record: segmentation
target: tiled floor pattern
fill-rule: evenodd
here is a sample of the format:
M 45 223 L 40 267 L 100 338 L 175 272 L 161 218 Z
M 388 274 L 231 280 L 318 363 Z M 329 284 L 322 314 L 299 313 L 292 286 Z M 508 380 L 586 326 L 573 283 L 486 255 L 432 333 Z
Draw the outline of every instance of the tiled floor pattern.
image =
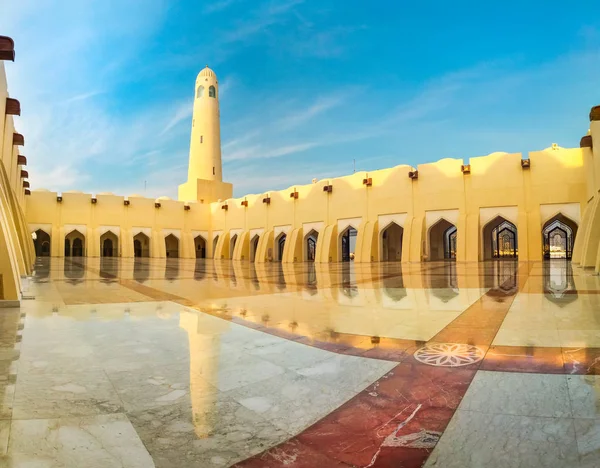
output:
M 563 263 L 549 265 L 506 262 L 479 264 L 432 263 L 420 265 L 258 265 L 182 260 L 53 259 L 50 263 L 40 260 L 34 280 L 26 287 L 35 300 L 24 301 L 21 309 L 0 310 L 0 383 L 4 392 L 0 407 L 0 467 L 211 467 L 215 466 L 298 467 L 536 466 L 569 467 L 600 467 L 600 344 L 599 279 Z M 453 367 L 429 366 L 414 359 L 413 353 L 428 344 L 428 360 Z M 465 362 L 464 350 L 474 350 L 475 360 Z

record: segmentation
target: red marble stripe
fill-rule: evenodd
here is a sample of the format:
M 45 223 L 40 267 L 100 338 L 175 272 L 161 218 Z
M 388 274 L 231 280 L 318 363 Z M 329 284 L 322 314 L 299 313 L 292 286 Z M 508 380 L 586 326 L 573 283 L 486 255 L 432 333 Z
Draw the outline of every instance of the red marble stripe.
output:
M 311 465 L 321 466 L 403 467 L 414 468 L 422 466 L 452 417 L 476 372 L 476 366 L 459 369 L 427 366 L 412 360 L 399 365 L 383 377 L 327 416 L 287 442 L 237 464 L 238 467 L 312 466 L 283 463 L 294 454 L 294 464 L 300 458 L 311 460 L 318 459 L 318 455 L 336 462 L 330 465 Z

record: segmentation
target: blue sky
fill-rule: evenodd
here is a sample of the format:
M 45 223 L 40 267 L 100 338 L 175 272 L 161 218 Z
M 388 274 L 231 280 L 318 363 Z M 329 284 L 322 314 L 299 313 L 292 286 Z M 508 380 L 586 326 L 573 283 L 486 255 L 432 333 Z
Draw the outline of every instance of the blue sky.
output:
M 23 113 L 16 124 L 25 137 L 32 187 L 58 190 L 176 196 L 177 185 L 186 180 L 194 80 L 206 63 L 218 73 L 221 89 L 221 126 L 225 180 L 233 182 L 236 196 L 309 183 L 311 179 L 350 174 L 355 160 L 357 170 L 372 170 L 402 164 L 415 165 L 448 157 L 467 158 L 498 151 L 525 152 L 547 148 L 554 142 L 565 147 L 576 147 L 589 126 L 589 108 L 600 103 L 600 1 L 580 0 L 576 8 L 563 1 L 443 2 L 409 2 L 338 0 L 212 0 L 192 1 L 0 0 L 0 33 L 16 39 L 17 61 L 6 64 L 10 93 L 21 101 Z

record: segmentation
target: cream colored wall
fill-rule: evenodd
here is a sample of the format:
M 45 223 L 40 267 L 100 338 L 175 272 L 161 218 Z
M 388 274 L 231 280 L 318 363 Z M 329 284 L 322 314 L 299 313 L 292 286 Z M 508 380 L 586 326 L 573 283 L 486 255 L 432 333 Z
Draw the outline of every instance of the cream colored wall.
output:
M 0 60 L 0 306 L 7 305 L 14 305 L 21 299 L 22 287 L 21 277 L 31 274 L 35 257 L 31 237 L 25 223 L 24 209 L 25 191 L 23 187 L 23 180 L 20 175 L 22 167 L 17 162 L 19 148 L 13 144 L 13 134 L 15 130 L 13 115 L 6 115 L 6 99 L 9 95 L 4 63 Z
M 284 262 L 302 261 L 305 257 L 306 223 L 322 223 L 323 227 L 319 232 L 316 262 L 336 261 L 339 257 L 339 221 L 350 218 L 361 221 L 358 230 L 356 262 L 380 261 L 380 232 L 386 226 L 379 226 L 381 219 L 401 215 L 404 230 L 402 261 L 422 261 L 428 250 L 427 230 L 435 221 L 428 222 L 428 213 L 452 213 L 451 220 L 457 227 L 457 261 L 477 261 L 483 259 L 482 233 L 486 223 L 497 215 L 512 213 L 511 220 L 518 228 L 519 256 L 520 260 L 540 260 L 542 256 L 542 229 L 541 206 L 556 204 L 585 205 L 587 194 L 583 149 L 551 148 L 529 154 L 531 168 L 522 168 L 522 154 L 497 153 L 469 159 L 470 173 L 463 173 L 460 168 L 466 161 L 449 159 L 418 166 L 418 179 L 410 179 L 407 173 L 413 169 L 405 166 L 318 181 L 314 184 L 293 187 L 280 191 L 242 197 L 212 204 L 211 229 L 222 230 L 240 229 L 244 232 L 261 227 L 269 244 L 258 250 L 266 253 L 269 248 L 274 249 L 273 231 L 276 226 L 291 225 Z M 217 258 L 229 258 L 224 253 L 227 245 L 218 245 Z M 334 187 L 332 193 L 323 192 L 323 187 L 330 184 Z M 372 178 L 372 186 L 363 185 L 363 179 Z M 271 199 L 269 206 L 261 202 L 268 195 Z M 258 255 L 256 262 L 268 260 L 265 256 Z M 289 198 L 295 190 L 298 198 Z M 244 200 L 248 202 L 247 208 L 241 204 Z M 481 219 L 482 209 L 487 215 Z M 220 208 L 226 204 L 227 210 Z
M 573 256 L 573 262 L 585 268 L 594 268 L 596 273 L 600 273 L 600 199 L 599 195 L 600 187 L 600 106 L 595 106 L 590 113 L 590 127 L 589 131 L 592 141 L 592 148 L 586 147 L 582 148 L 584 164 L 587 172 L 586 180 L 588 184 L 593 184 L 593 188 L 587 187 L 586 194 L 587 203 L 583 209 L 582 223 L 579 229 Z
M 179 239 L 179 258 L 195 258 L 194 238 L 198 231 L 209 231 L 210 223 L 210 204 L 190 203 L 190 210 L 185 210 L 186 203 L 167 199 L 156 200 L 137 196 L 128 197 L 129 205 L 124 205 L 125 197 L 113 195 L 96 195 L 97 202 L 93 204 L 91 194 L 68 192 L 62 193 L 62 202 L 57 201 L 58 193 L 35 189 L 27 199 L 28 212 L 27 219 L 30 231 L 34 231 L 41 225 L 51 225 L 51 256 L 64 257 L 64 239 L 71 231 L 79 226 L 85 231 L 85 256 L 101 256 L 100 237 L 107 231 L 113 232 L 119 239 L 118 248 L 119 256 L 134 257 L 133 237 L 143 231 L 150 239 L 150 255 L 155 258 L 162 258 L 166 257 L 165 238 L 171 233 Z M 160 203 L 160 208 L 155 207 L 156 202 Z M 207 250 L 212 245 L 207 241 Z

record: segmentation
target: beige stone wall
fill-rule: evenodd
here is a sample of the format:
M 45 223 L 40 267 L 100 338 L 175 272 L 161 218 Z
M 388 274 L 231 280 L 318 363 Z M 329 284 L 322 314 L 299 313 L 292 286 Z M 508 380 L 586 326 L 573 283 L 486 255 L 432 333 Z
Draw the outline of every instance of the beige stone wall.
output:
M 584 166 L 584 149 L 550 148 L 528 154 L 531 165 L 527 168 L 521 167 L 522 154 L 497 153 L 468 160 L 443 159 L 437 162 L 418 166 L 418 179 L 409 178 L 410 167 L 404 166 L 318 181 L 314 184 L 291 187 L 285 190 L 244 197 L 211 204 L 211 229 L 221 232 L 215 254 L 216 258 L 248 259 L 245 243 L 251 230 L 261 228 L 264 232 L 260 239 L 255 262 L 272 260 L 275 247 L 275 230 L 280 226 L 289 226 L 283 262 L 303 261 L 306 257 L 305 237 L 311 229 L 318 231 L 317 262 L 339 261 L 340 257 L 340 222 L 351 219 L 357 231 L 356 262 L 380 261 L 382 257 L 382 232 L 393 218 L 403 228 L 401 261 L 416 262 L 429 259 L 432 247 L 437 252 L 442 246 L 439 237 L 431 238 L 431 228 L 441 217 L 457 226 L 457 261 L 479 261 L 485 258 L 483 232 L 486 224 L 500 214 L 514 223 L 518 232 L 518 255 L 521 260 L 542 260 L 542 222 L 541 213 L 546 205 L 564 206 L 566 211 L 572 210 L 573 205 L 585 207 L 588 191 Z M 232 231 L 240 232 L 238 238 L 243 244 L 231 252 L 228 243 Z M 460 167 L 470 164 L 470 173 L 463 173 Z M 322 190 L 327 184 L 332 186 L 332 193 Z M 363 179 L 371 179 L 372 185 L 363 185 Z M 262 203 L 268 196 L 270 204 Z
M 24 212 L 25 191 L 21 171 L 24 167 L 18 164 L 19 147 L 13 144 L 13 134 L 16 130 L 13 115 L 7 115 L 6 100 L 9 95 L 4 62 L 0 60 L 0 277 L 0 305 L 10 305 L 21 299 L 23 286 L 21 277 L 31 274 L 35 257 L 32 240 L 26 224 Z

